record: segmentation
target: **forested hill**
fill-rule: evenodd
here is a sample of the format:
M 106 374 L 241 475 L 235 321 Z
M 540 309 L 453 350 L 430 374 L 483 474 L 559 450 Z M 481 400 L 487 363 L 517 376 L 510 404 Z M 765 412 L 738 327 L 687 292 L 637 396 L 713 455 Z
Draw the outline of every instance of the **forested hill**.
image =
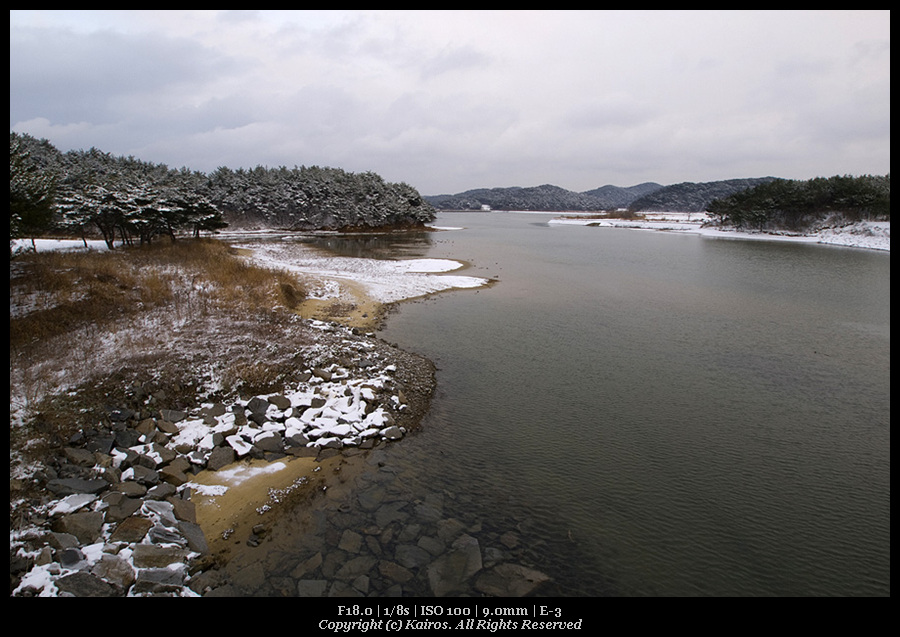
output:
M 632 201 L 627 207 L 635 211 L 677 212 L 698 212 L 705 211 L 711 202 L 734 194 L 775 180 L 774 177 L 736 179 L 698 183 L 692 182 L 685 182 L 664 187 L 642 196 Z
M 421 225 L 434 219 L 435 211 L 414 188 L 404 183 L 389 183 L 373 172 L 351 173 L 341 169 L 313 167 L 273 168 L 258 167 L 250 170 L 221 168 L 208 176 L 208 185 L 212 199 L 231 228 L 274 228 L 291 230 L 400 228 Z
M 424 198 L 436 208 L 447 210 L 478 210 L 486 206 L 496 210 L 575 211 L 594 211 L 627 208 L 634 211 L 672 211 L 687 212 L 702 211 L 712 201 L 774 179 L 769 177 L 695 183 L 689 182 L 666 186 L 653 182 L 649 182 L 629 187 L 608 185 L 584 192 L 575 192 L 551 185 L 470 190 L 454 195 L 437 195 Z
M 602 204 L 604 210 L 608 210 L 622 208 L 627 208 L 637 198 L 645 196 L 664 188 L 660 184 L 653 182 L 648 182 L 629 187 L 623 187 L 608 185 L 582 193 L 596 200 L 598 204 Z
M 839 175 L 827 178 L 816 178 L 804 181 L 776 179 L 710 202 L 707 210 L 719 224 L 759 230 L 804 230 L 818 226 L 860 221 L 890 221 L 890 174 L 853 176 Z
M 549 184 L 532 187 L 512 187 L 469 190 L 455 195 L 447 195 L 425 196 L 426 200 L 436 208 L 446 210 L 481 210 L 485 205 L 495 210 L 592 211 L 624 207 L 636 198 L 663 187 L 659 184 L 648 183 L 626 188 L 614 186 L 606 186 L 593 190 L 580 193 Z
M 114 155 L 96 149 L 61 152 L 47 141 L 11 132 L 10 155 L 11 239 L 38 236 L 51 230 L 88 235 L 98 231 L 111 247 L 114 240 L 145 243 L 160 235 L 217 230 L 227 226 L 233 229 L 330 230 L 384 229 L 420 226 L 434 219 L 436 210 L 409 184 L 388 182 L 373 172 L 351 173 L 338 168 L 318 167 L 231 169 L 223 166 L 210 174 Z

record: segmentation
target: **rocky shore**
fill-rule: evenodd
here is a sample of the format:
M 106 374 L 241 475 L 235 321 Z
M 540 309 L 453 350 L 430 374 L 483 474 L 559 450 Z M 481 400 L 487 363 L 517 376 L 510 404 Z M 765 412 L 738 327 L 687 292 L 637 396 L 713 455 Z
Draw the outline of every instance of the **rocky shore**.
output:
M 109 333 L 90 329 L 71 340 L 45 342 L 35 354 L 11 364 L 10 538 L 10 595 L 14 597 L 195 596 L 524 596 L 543 590 L 550 578 L 527 566 L 538 542 L 525 540 L 519 520 L 509 520 L 505 528 L 487 528 L 470 514 L 465 494 L 451 494 L 432 484 L 412 491 L 418 467 L 397 464 L 389 450 L 420 427 L 436 386 L 432 362 L 386 343 L 365 330 L 387 303 L 451 288 L 486 284 L 481 280 L 416 273 L 416 269 L 446 271 L 447 263 L 428 263 L 374 264 L 320 259 L 288 265 L 335 282 L 325 305 L 294 314 L 278 311 L 258 314 L 150 313 L 143 321 L 122 323 Z M 33 414 L 27 426 L 18 415 L 20 399 L 39 370 L 43 377 L 58 376 L 56 419 L 45 422 L 41 413 Z M 217 382 L 237 368 L 252 378 L 255 366 L 281 380 L 276 391 L 222 395 Z M 149 355 L 135 358 L 114 345 L 127 339 Z M 388 287 L 401 297 L 384 297 Z M 83 423 L 73 430 L 65 421 Z
M 155 402 L 151 391 L 136 390 L 132 404 L 108 408 L 106 421 L 80 431 L 43 462 L 27 481 L 10 477 L 11 507 L 20 491 L 32 493 L 30 501 L 18 503 L 10 547 L 11 594 L 15 596 L 200 595 L 192 582 L 199 572 L 223 558 L 219 538 L 208 538 L 198 520 L 198 492 L 218 493 L 213 487 L 192 482 L 198 477 L 256 460 L 269 467 L 279 462 L 308 459 L 290 490 L 294 501 L 327 486 L 327 480 L 316 475 L 330 459 L 350 456 L 400 439 L 422 419 L 435 384 L 431 363 L 337 324 L 312 321 L 309 325 L 342 353 L 342 362 L 300 371 L 295 382 L 282 393 L 255 396 L 229 404 L 208 402 L 192 412 L 166 408 L 146 409 Z M 281 493 L 260 504 L 262 510 L 284 497 Z
M 324 597 L 520 597 L 547 593 L 554 584 L 547 575 L 529 566 L 529 555 L 538 545 L 519 521 L 509 520 L 504 528 L 489 528 L 471 514 L 464 495 L 444 492 L 438 484 L 425 489 L 410 488 L 415 468 L 406 469 L 391 460 L 396 447 L 384 446 L 359 456 L 361 463 L 354 467 L 342 464 L 341 477 L 327 492 L 281 518 L 278 525 L 259 525 L 260 536 L 249 546 L 242 545 L 225 566 L 199 574 L 192 582 L 205 596 Z
M 105 425 L 80 431 L 44 461 L 31 478 L 30 499 L 19 509 L 10 540 L 11 597 L 255 596 L 343 597 L 352 596 L 524 596 L 534 592 L 550 578 L 523 564 L 524 545 L 518 529 L 484 529 L 480 522 L 450 513 L 451 496 L 436 488 L 423 497 L 411 496 L 386 453 L 387 446 L 414 431 L 427 409 L 434 387 L 434 369 L 428 361 L 339 324 L 311 321 L 311 327 L 343 353 L 342 363 L 303 370 L 285 392 L 255 396 L 232 403 L 206 403 L 194 410 L 140 408 L 154 402 L 151 389 L 135 392 L 133 404 L 108 409 Z M 235 474 L 261 475 L 263 487 L 243 492 Z M 27 486 L 11 478 L 11 503 Z M 221 503 L 233 489 L 241 506 Z

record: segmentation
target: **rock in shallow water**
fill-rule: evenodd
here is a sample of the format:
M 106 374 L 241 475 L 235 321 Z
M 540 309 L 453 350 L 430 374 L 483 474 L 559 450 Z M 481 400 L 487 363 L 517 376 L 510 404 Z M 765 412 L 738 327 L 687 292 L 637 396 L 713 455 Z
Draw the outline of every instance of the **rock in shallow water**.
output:
M 66 471 L 49 472 L 44 487 L 59 498 L 76 494 L 84 500 L 52 501 L 49 506 L 60 506 L 55 518 L 60 537 L 78 537 L 71 549 L 97 564 L 97 574 L 67 578 L 59 593 L 66 595 L 128 594 L 127 574 L 118 573 L 119 562 L 79 548 L 99 540 L 111 542 L 105 550 L 128 553 L 148 540 L 184 548 L 183 562 L 208 550 L 202 531 L 182 510 L 190 491 L 190 474 L 203 468 L 221 469 L 242 456 L 259 457 L 263 454 L 322 455 L 322 449 L 331 448 L 349 453 L 360 447 L 371 447 L 402 438 L 405 428 L 396 423 L 413 424 L 421 414 L 433 389 L 433 372 L 418 370 L 404 378 L 405 366 L 384 365 L 381 355 L 376 355 L 368 338 L 343 344 L 366 351 L 365 364 L 350 368 L 320 367 L 318 373 L 297 374 L 303 386 L 271 396 L 261 396 L 230 406 L 222 402 L 205 405 L 196 411 L 162 410 L 155 415 L 127 409 L 113 410 L 115 417 L 107 432 L 101 426 L 72 440 L 70 449 L 59 458 Z M 185 594 L 186 569 L 166 566 L 144 566 L 131 584 L 131 594 Z M 360 562 L 343 565 L 348 591 L 368 592 L 376 582 L 371 579 L 380 556 L 371 551 L 379 549 L 378 540 L 370 536 L 357 543 L 349 534 L 345 548 L 369 551 Z M 48 547 L 41 565 L 50 580 L 60 581 L 66 573 L 53 556 L 59 554 L 45 545 L 49 540 L 38 537 L 22 541 L 36 544 L 35 551 Z M 27 579 L 28 561 L 11 560 L 11 579 Z M 387 519 L 406 518 L 409 513 L 392 509 L 382 512 Z M 401 567 L 384 567 L 398 580 L 407 579 Z M 322 424 L 329 424 L 327 434 L 317 438 L 310 433 Z M 36 584 L 27 584 L 17 594 L 34 594 Z M 82 510 L 59 517 L 62 510 L 70 507 Z M 403 381 L 414 383 L 404 391 Z M 419 411 L 406 408 L 415 403 Z
M 476 590 L 487 595 L 499 597 L 523 597 L 528 595 L 538 588 L 543 583 L 549 581 L 549 577 L 539 571 L 516 564 L 510 563 L 504 563 L 496 566 L 478 576 L 474 586 Z

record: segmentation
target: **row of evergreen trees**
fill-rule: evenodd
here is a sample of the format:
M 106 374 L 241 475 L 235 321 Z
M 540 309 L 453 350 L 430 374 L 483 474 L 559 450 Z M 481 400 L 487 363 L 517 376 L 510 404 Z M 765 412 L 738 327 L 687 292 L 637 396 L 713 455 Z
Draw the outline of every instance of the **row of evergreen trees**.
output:
M 758 229 L 780 229 L 803 230 L 831 217 L 839 217 L 850 221 L 863 220 L 890 220 L 890 174 L 882 176 L 837 176 L 804 180 L 776 179 L 713 201 L 708 205 L 707 210 L 719 224 Z
M 218 230 L 228 226 L 306 230 L 418 225 L 434 219 L 435 211 L 410 185 L 388 183 L 374 173 L 350 173 L 340 169 L 319 167 L 232 169 L 222 167 L 210 174 L 141 161 L 132 157 L 114 156 L 96 149 L 60 152 L 47 141 L 10 132 L 10 239 L 33 237 L 51 230 L 84 235 L 97 230 L 111 248 L 116 240 L 127 244 L 148 243 L 161 234 L 175 239 L 178 233 Z
M 373 172 L 353 173 L 340 169 L 319 167 L 271 168 L 259 166 L 252 169 L 232 169 L 221 167 L 208 176 L 209 194 L 230 224 L 248 227 L 277 228 L 295 230 L 320 229 L 356 229 L 413 226 L 432 221 L 435 217 L 435 210 L 414 188 L 404 183 L 389 183 Z
M 207 180 L 202 174 L 185 169 L 177 170 L 128 157 L 119 157 L 94 149 L 61 153 L 47 141 L 11 132 L 10 137 L 10 239 L 39 235 L 51 231 L 87 236 L 97 230 L 111 249 L 117 239 L 125 244 L 148 243 L 157 236 L 167 235 L 175 239 L 176 233 L 220 230 L 226 225 L 220 212 L 210 198 L 206 186 Z

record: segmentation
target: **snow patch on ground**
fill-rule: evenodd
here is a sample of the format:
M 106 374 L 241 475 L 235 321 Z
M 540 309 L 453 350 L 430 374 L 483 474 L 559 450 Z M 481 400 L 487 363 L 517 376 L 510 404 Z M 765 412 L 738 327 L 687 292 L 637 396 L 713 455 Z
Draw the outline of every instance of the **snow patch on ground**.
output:
M 269 243 L 255 243 L 242 246 L 252 251 L 252 259 L 263 266 L 283 269 L 324 279 L 312 289 L 316 298 L 337 298 L 342 296 L 339 281 L 351 281 L 363 287 L 370 298 L 380 303 L 392 303 L 452 289 L 481 287 L 489 283 L 487 279 L 469 276 L 445 274 L 462 268 L 464 264 L 456 260 L 425 258 L 421 259 L 387 260 L 326 255 L 315 249 L 294 243 L 286 244 L 273 242 Z
M 862 221 L 843 226 L 826 228 L 811 234 L 779 233 L 741 231 L 708 225 L 710 220 L 705 213 L 647 213 L 640 219 L 631 220 L 627 219 L 599 218 L 588 216 L 569 215 L 550 220 L 550 225 L 574 225 L 600 227 L 625 228 L 693 233 L 712 238 L 801 242 L 890 251 L 890 222 Z
M 285 462 L 280 461 L 276 461 L 264 465 L 254 466 L 243 464 L 237 464 L 231 465 L 227 468 L 221 469 L 216 474 L 219 480 L 231 486 L 237 486 L 251 479 L 259 476 L 278 472 L 286 468 Z M 212 485 L 217 487 L 223 491 L 228 488 L 223 485 Z M 188 483 L 189 487 L 202 486 L 195 483 Z

